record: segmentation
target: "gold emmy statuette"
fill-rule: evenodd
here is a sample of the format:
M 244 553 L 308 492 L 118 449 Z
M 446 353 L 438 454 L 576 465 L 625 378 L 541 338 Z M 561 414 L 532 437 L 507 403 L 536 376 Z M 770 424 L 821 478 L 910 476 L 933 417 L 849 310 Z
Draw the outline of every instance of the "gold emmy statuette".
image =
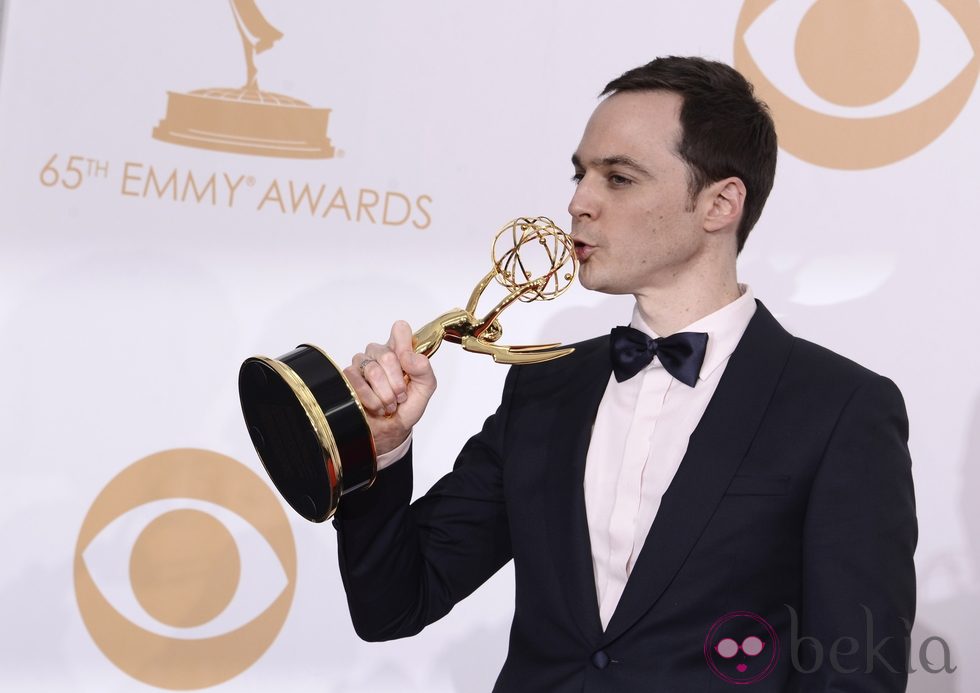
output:
M 333 516 L 342 495 L 372 483 L 376 474 L 376 451 L 365 413 L 341 369 L 318 347 L 304 344 L 277 359 L 258 356 L 247 359 L 240 368 L 239 389 L 243 413 L 254 447 L 278 491 L 301 516 L 319 523 Z M 547 217 L 515 219 L 497 233 L 491 251 L 493 267 L 474 288 L 464 309 L 449 310 L 414 333 L 415 351 L 430 357 L 444 341 L 460 344 L 467 351 L 490 355 L 496 362 L 510 364 L 538 363 L 565 356 L 574 350 L 555 344 L 508 346 L 497 343 L 503 332 L 498 315 L 513 302 L 549 301 L 568 290 L 578 266 L 572 240 Z M 509 292 L 484 316 L 477 315 L 478 301 L 494 279 Z
M 153 131 L 153 138 L 172 143 L 199 148 L 248 154 L 292 158 L 331 158 L 335 153 L 327 134 L 330 109 L 315 108 L 304 102 L 288 96 L 260 90 L 254 56 L 269 49 L 284 35 L 265 19 L 253 0 L 229 0 L 244 47 L 246 66 L 246 82 L 241 88 L 212 88 L 196 90 L 188 93 L 168 92 L 168 103 L 165 117 Z

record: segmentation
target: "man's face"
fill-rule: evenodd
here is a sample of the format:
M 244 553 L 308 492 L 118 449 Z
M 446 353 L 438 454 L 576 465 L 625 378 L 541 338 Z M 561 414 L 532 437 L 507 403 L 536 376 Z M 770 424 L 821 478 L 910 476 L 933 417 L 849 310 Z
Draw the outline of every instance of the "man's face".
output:
M 669 288 L 681 274 L 693 267 L 705 244 L 702 206 L 692 205 L 689 193 L 687 165 L 680 159 L 676 149 L 682 133 L 679 117 L 682 97 L 666 91 L 643 91 L 616 93 L 599 104 L 590 119 L 573 158 L 577 186 L 568 208 L 572 218 L 572 233 L 580 263 L 580 281 L 586 288 L 614 294 L 630 293 L 640 296 L 658 289 Z

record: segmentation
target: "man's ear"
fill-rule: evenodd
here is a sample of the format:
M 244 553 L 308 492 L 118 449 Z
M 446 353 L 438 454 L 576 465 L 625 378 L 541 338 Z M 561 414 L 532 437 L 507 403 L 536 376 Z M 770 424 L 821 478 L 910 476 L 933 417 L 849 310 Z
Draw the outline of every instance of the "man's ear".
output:
M 710 184 L 704 192 L 708 207 L 704 219 L 704 227 L 706 231 L 713 232 L 720 231 L 730 226 L 733 230 L 737 229 L 738 224 L 741 219 L 746 195 L 746 189 L 742 180 L 736 177 L 730 177 Z

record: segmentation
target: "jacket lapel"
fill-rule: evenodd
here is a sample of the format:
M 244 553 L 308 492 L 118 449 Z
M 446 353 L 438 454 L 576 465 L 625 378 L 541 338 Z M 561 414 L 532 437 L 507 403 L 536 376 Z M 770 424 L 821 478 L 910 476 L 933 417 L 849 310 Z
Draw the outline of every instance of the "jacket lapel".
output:
M 792 338 L 758 301 L 757 309 L 728 364 L 716 391 L 690 439 L 688 449 L 666 493 L 617 607 L 602 640 L 609 643 L 627 630 L 653 606 L 678 571 L 704 529 L 746 453 L 762 420 L 792 346 Z
M 583 362 L 576 372 L 576 386 L 570 396 L 564 396 L 557 407 L 561 429 L 569 432 L 568 436 L 561 436 L 549 446 L 547 508 L 546 513 L 551 556 L 568 605 L 568 610 L 590 645 L 598 641 L 602 631 L 599 615 L 583 487 L 586 458 L 596 412 L 611 373 L 607 338 L 594 341 L 595 349 L 583 355 Z

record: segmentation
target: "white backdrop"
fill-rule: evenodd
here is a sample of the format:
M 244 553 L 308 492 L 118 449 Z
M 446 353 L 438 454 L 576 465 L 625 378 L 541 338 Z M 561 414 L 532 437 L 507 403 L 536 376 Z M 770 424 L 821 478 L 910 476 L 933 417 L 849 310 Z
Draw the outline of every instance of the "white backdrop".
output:
M 440 622 L 411 640 L 362 644 L 351 629 L 336 563 L 335 530 L 289 515 L 283 546 L 295 546 L 296 569 L 284 565 L 213 488 L 135 506 L 101 541 L 81 539 L 103 507 L 109 482 L 145 457 L 166 462 L 186 448 L 211 451 L 264 476 L 243 425 L 236 391 L 237 366 L 251 354 L 278 355 L 307 340 L 345 361 L 367 341 L 382 340 L 396 317 L 419 324 L 464 300 L 488 265 L 489 240 L 512 216 L 545 214 L 568 226 L 570 158 L 600 87 L 623 71 L 662 54 L 700 54 L 748 68 L 737 49 L 749 11 L 764 10 L 743 35 L 757 69 L 789 99 L 840 121 L 883 119 L 935 99 L 939 109 L 903 122 L 884 151 L 897 153 L 928 128 L 936 130 L 923 145 L 884 161 L 864 160 L 861 138 L 816 143 L 821 152 L 852 154 L 851 163 L 814 162 L 809 150 L 781 151 L 775 191 L 740 260 L 740 277 L 798 335 L 817 341 L 896 380 L 907 399 L 919 512 L 918 607 L 910 691 L 974 691 L 980 684 L 980 669 L 969 657 L 980 650 L 980 471 L 980 370 L 976 362 L 978 277 L 975 208 L 978 185 L 977 2 L 881 0 L 881 12 L 910 12 L 918 31 L 914 67 L 898 89 L 869 105 L 838 105 L 812 91 L 794 63 L 791 36 L 814 0 L 646 2 L 349 3 L 290 0 L 263 3 L 262 13 L 285 36 L 257 58 L 260 87 L 331 110 L 328 132 L 336 155 L 326 159 L 266 157 L 179 146 L 150 136 L 167 111 L 167 92 L 242 85 L 245 75 L 241 42 L 227 1 L 8 0 L 0 60 L 0 357 L 6 366 L 0 394 L 0 544 L 0 687 L 6 690 L 141 691 L 165 680 L 131 668 L 166 655 L 129 641 L 129 654 L 109 656 L 89 599 L 79 591 L 79 565 L 84 565 L 103 598 L 137 628 L 189 646 L 243 627 L 280 595 L 287 607 L 254 658 L 209 682 L 231 692 L 285 686 L 294 691 L 488 691 L 504 658 L 513 598 L 510 566 Z M 242 556 L 239 587 L 226 611 L 194 628 L 169 626 L 143 609 L 130 583 L 134 542 L 155 515 L 193 507 L 228 527 Z M 455 452 L 494 407 L 505 369 L 446 345 L 434 359 L 441 386 L 416 434 L 417 493 L 449 469 Z M 507 342 L 574 341 L 629 321 L 630 302 L 576 289 L 554 304 L 513 307 L 504 317 Z M 921 671 L 918 646 L 933 635 L 948 642 L 955 674 Z M 199 187 L 214 174 L 214 196 L 187 194 L 188 173 Z M 954 77 L 965 83 L 964 105 L 942 95 Z M 801 130 L 789 111 L 775 110 L 780 131 Z M 409 216 L 382 208 L 386 194 L 393 206 L 408 200 Z M 158 192 L 173 172 L 181 192 Z

